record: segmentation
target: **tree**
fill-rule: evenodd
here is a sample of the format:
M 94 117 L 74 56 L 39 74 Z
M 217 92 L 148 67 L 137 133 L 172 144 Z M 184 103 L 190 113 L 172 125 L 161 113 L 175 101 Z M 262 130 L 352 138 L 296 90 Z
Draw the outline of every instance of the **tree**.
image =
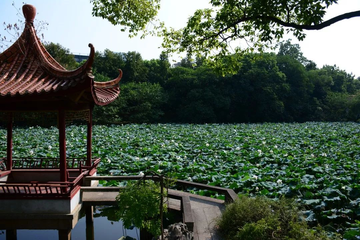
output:
M 101 17 L 107 20 L 114 25 L 122 25 L 121 31 L 129 31 L 130 36 L 136 36 L 139 32 L 143 32 L 145 36 L 148 32 L 146 27 L 149 22 L 156 21 L 156 16 L 160 7 L 160 0 L 90 0 L 93 5 L 92 14 L 97 17 Z
M 180 62 L 180 66 L 186 68 L 193 68 L 193 64 L 191 60 L 191 58 L 189 55 L 188 57 L 182 58 Z
M 353 100 L 348 94 L 337 92 L 329 92 L 325 100 L 326 108 L 327 106 L 326 113 L 326 121 L 349 121 L 350 108 L 351 108 Z
M 108 49 L 105 49 L 103 53 L 97 52 L 95 53 L 95 57 L 93 67 L 95 75 L 97 76 L 100 74 L 109 78 L 109 79 L 113 79 L 117 77 L 118 75 L 118 69 L 124 69 L 125 66 L 124 53 L 115 53 Z
M 306 57 L 304 57 L 302 52 L 301 51 L 299 44 L 292 44 L 290 39 L 287 40 L 282 42 L 280 42 L 279 47 L 278 56 L 289 56 L 298 61 L 305 66 L 310 62 Z
M 149 123 L 158 122 L 163 114 L 162 107 L 166 100 L 166 95 L 165 95 L 162 87 L 158 84 L 153 84 L 145 82 L 142 83 L 130 82 L 122 85 L 121 97 L 117 99 L 111 104 L 107 106 L 101 107 L 96 106 L 94 110 L 94 122 L 101 124 L 114 124 L 131 122 L 134 123 Z
M 297 45 L 290 47 L 285 50 L 280 47 L 280 50 L 277 56 L 277 65 L 281 71 L 286 75 L 286 80 L 290 87 L 288 94 L 284 94 L 285 112 L 287 121 L 295 121 L 302 122 L 308 120 L 308 115 L 311 114 L 310 107 L 310 103 L 311 99 L 310 97 L 314 87 L 310 81 L 306 69 L 303 64 L 306 58 L 302 56 L 302 54 Z
M 191 123 L 203 123 L 226 122 L 228 121 L 228 114 L 231 101 L 224 88 L 223 81 L 220 81 L 218 76 L 214 74 L 212 70 L 205 66 L 201 66 L 194 69 L 190 69 L 194 76 L 193 81 L 188 86 L 188 90 L 177 100 L 182 103 L 177 110 L 177 120 L 182 122 Z
M 166 105 L 164 109 L 166 121 L 171 122 L 175 122 L 179 121 L 178 110 L 184 105 L 185 97 L 191 90 L 197 86 L 198 80 L 194 73 L 194 69 L 182 67 L 170 68 L 170 74 L 169 78 L 164 87 L 164 89 L 168 95 L 168 100 Z
M 354 121 L 360 122 L 360 93 L 353 97 L 352 102 L 350 106 L 350 110 L 351 110 L 350 114 L 351 116 L 351 120 Z
M 337 0 L 252 0 L 209 0 L 213 8 L 201 9 L 196 11 L 193 16 L 189 18 L 187 25 L 182 29 L 178 30 L 165 28 L 164 22 L 154 26 L 152 33 L 160 35 L 164 38 L 163 46 L 170 52 L 178 51 L 182 52 L 186 51 L 191 55 L 203 55 L 212 61 L 214 67 L 220 70 L 224 69 L 221 57 L 233 51 L 233 47 L 228 44 L 236 40 L 244 40 L 247 44 L 246 49 L 234 48 L 235 53 L 247 51 L 262 51 L 272 43 L 281 39 L 285 33 L 290 32 L 299 40 L 303 40 L 305 36 L 304 30 L 317 30 L 322 29 L 342 20 L 360 16 L 360 10 L 346 13 L 324 21 L 325 13 L 329 6 L 336 4 Z M 93 8 L 93 15 L 107 19 L 112 23 L 124 26 L 122 30 L 128 27 L 131 37 L 138 32 L 149 33 L 146 27 L 147 23 L 155 21 L 157 13 L 160 7 L 160 0 L 92 0 Z M 238 61 L 233 61 L 225 66 L 231 73 L 236 73 L 240 66 Z
M 347 73 L 343 70 L 339 69 L 336 65 L 332 66 L 326 65 L 321 68 L 326 71 L 333 81 L 333 85 L 331 87 L 331 91 L 335 92 L 344 93 L 349 93 L 354 94 L 356 91 L 355 79 L 353 75 Z
M 144 63 L 145 66 L 148 70 L 147 78 L 147 82 L 156 83 L 158 83 L 163 86 L 167 80 L 169 71 L 170 65 L 167 55 L 164 53 L 162 53 L 159 59 L 146 60 Z
M 139 83 L 140 82 L 145 82 L 147 78 L 148 70 L 145 65 L 140 53 L 132 51 L 130 52 L 129 52 L 124 55 L 125 61 L 125 65 L 123 69 L 124 73 L 125 73 L 122 82 L 135 82 Z
M 275 54 L 246 54 L 243 59 L 241 68 L 237 76 L 240 77 L 240 81 L 244 81 L 247 85 L 247 89 L 246 93 L 248 101 L 246 105 L 242 105 L 242 109 L 238 109 L 238 111 L 243 112 L 248 115 L 248 119 L 252 122 L 276 122 L 284 120 L 284 99 L 289 90 L 289 86 L 286 80 L 286 76 L 278 68 Z M 237 114 L 238 116 L 243 114 Z
M 44 44 L 44 45 L 46 49 L 54 59 L 58 62 L 64 67 L 68 70 L 76 69 L 77 68 L 79 64 L 76 61 L 74 57 L 70 52 L 70 50 L 57 43 L 57 44 L 50 42 L 51 43 Z

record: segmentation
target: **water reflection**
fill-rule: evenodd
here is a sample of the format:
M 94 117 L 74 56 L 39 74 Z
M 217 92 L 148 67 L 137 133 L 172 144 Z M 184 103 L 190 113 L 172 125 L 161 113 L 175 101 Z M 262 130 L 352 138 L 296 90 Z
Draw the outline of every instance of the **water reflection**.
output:
M 79 221 L 71 232 L 71 239 L 78 240 L 97 240 L 118 239 L 124 236 L 128 236 L 139 240 L 140 238 L 138 229 L 127 229 L 123 228 L 122 222 L 116 220 L 114 213 L 114 208 L 110 207 L 103 207 L 97 206 L 94 210 L 94 222 L 93 226 L 90 225 L 86 226 L 85 214 L 81 212 Z M 19 229 L 17 232 L 17 240 L 24 240 L 35 239 L 40 240 L 59 239 L 58 230 L 32 230 Z M 6 231 L 0 229 L 0 240 L 6 240 Z

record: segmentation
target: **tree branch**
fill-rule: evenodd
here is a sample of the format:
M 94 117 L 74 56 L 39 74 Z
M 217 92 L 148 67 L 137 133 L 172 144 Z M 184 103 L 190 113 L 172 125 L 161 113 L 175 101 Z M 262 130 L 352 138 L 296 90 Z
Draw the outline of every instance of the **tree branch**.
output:
M 289 27 L 301 30 L 318 30 L 322 29 L 342 20 L 343 20 L 355 17 L 360 17 L 360 10 L 343 14 L 330 19 L 319 24 L 311 25 L 304 25 L 288 22 L 286 22 L 276 17 L 270 16 L 255 16 L 243 17 L 235 21 L 224 28 L 219 30 L 218 32 L 206 37 L 201 38 L 202 42 L 219 36 L 224 40 L 224 38 L 220 36 L 228 30 L 233 27 L 240 23 L 253 20 L 262 19 L 266 19 L 266 20 L 274 22 L 286 27 Z M 229 37 L 228 36 L 225 40 L 229 39 Z M 234 37 L 234 34 L 230 35 Z
M 251 17 L 246 20 L 252 20 L 259 19 L 263 18 L 277 23 L 281 25 L 286 27 L 290 27 L 301 30 L 318 30 L 322 29 L 342 20 L 349 19 L 355 17 L 360 17 L 360 10 L 343 14 L 330 19 L 319 24 L 311 25 L 302 25 L 294 23 L 291 23 L 285 22 L 275 17 L 269 16 L 263 16 Z M 245 20 L 241 20 L 237 23 L 243 22 Z

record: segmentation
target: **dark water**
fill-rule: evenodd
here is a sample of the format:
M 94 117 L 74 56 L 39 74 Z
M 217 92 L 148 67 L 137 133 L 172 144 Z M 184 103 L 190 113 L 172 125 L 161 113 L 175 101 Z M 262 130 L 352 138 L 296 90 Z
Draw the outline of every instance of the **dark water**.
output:
M 94 231 L 94 240 L 116 240 L 123 236 L 128 236 L 139 240 L 139 230 L 135 228 L 131 230 L 129 229 L 124 229 L 121 221 L 116 220 L 112 213 L 113 213 L 113 209 L 109 207 L 96 207 L 94 210 Z M 17 240 L 30 240 L 34 239 L 39 240 L 58 240 L 58 230 L 26 230 L 22 229 L 17 231 Z M 71 236 L 72 240 L 86 240 L 86 231 L 85 216 L 82 215 L 75 227 L 71 232 Z M 0 230 L 0 240 L 6 240 L 6 234 L 5 230 Z

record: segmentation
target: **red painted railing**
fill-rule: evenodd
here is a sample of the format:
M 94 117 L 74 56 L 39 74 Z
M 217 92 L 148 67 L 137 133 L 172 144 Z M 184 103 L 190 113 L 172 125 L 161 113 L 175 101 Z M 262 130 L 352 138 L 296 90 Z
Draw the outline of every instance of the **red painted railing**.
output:
M 0 171 L 5 171 L 6 170 L 6 166 L 5 161 L 0 159 Z
M 84 177 L 88 174 L 88 171 L 84 171 L 71 182 L 57 182 L 53 181 L 49 182 L 41 182 L 33 181 L 29 183 L 9 183 L 5 181 L 0 181 L 0 194 L 2 198 L 51 198 L 68 198 L 79 189 L 83 182 Z
M 13 169 L 59 169 L 60 167 L 60 159 L 58 158 L 13 158 L 12 163 L 13 161 Z M 92 160 L 92 165 L 90 166 L 86 166 L 86 158 L 67 158 L 67 168 L 69 169 L 92 168 L 96 167 L 99 163 L 100 162 L 100 158 Z M 6 167 L 6 158 L 3 158 L 0 162 L 0 171 L 2 170 L 3 171 L 7 170 Z
M 45 198 L 49 199 L 62 198 L 69 198 L 79 190 L 81 185 L 83 185 L 83 178 L 95 171 L 97 166 L 100 162 L 100 158 L 92 160 L 92 166 L 85 166 L 86 159 L 76 158 L 71 159 L 67 159 L 68 167 L 70 169 L 79 169 L 79 175 L 75 177 L 72 181 L 64 182 L 51 181 L 47 182 L 40 182 L 36 181 L 26 182 L 16 182 L 0 181 L 0 192 L 1 198 Z M 40 171 L 47 171 L 44 169 L 59 169 L 58 159 L 46 158 L 23 158 L 19 159 L 13 159 L 13 169 L 43 169 Z M 6 169 L 5 164 L 6 160 L 0 160 L 0 167 L 3 163 Z
M 58 158 L 13 158 L 13 169 L 56 169 L 60 167 L 60 159 Z M 86 159 L 84 158 L 67 158 L 67 168 L 73 169 L 74 168 L 80 168 L 80 166 L 84 166 L 86 163 Z
M 68 182 L 40 183 L 34 182 L 30 182 L 32 183 L 9 183 L 2 185 L 0 185 L 0 193 L 15 195 L 49 195 L 53 194 L 57 195 L 62 194 L 68 194 L 72 188 L 73 184 Z

